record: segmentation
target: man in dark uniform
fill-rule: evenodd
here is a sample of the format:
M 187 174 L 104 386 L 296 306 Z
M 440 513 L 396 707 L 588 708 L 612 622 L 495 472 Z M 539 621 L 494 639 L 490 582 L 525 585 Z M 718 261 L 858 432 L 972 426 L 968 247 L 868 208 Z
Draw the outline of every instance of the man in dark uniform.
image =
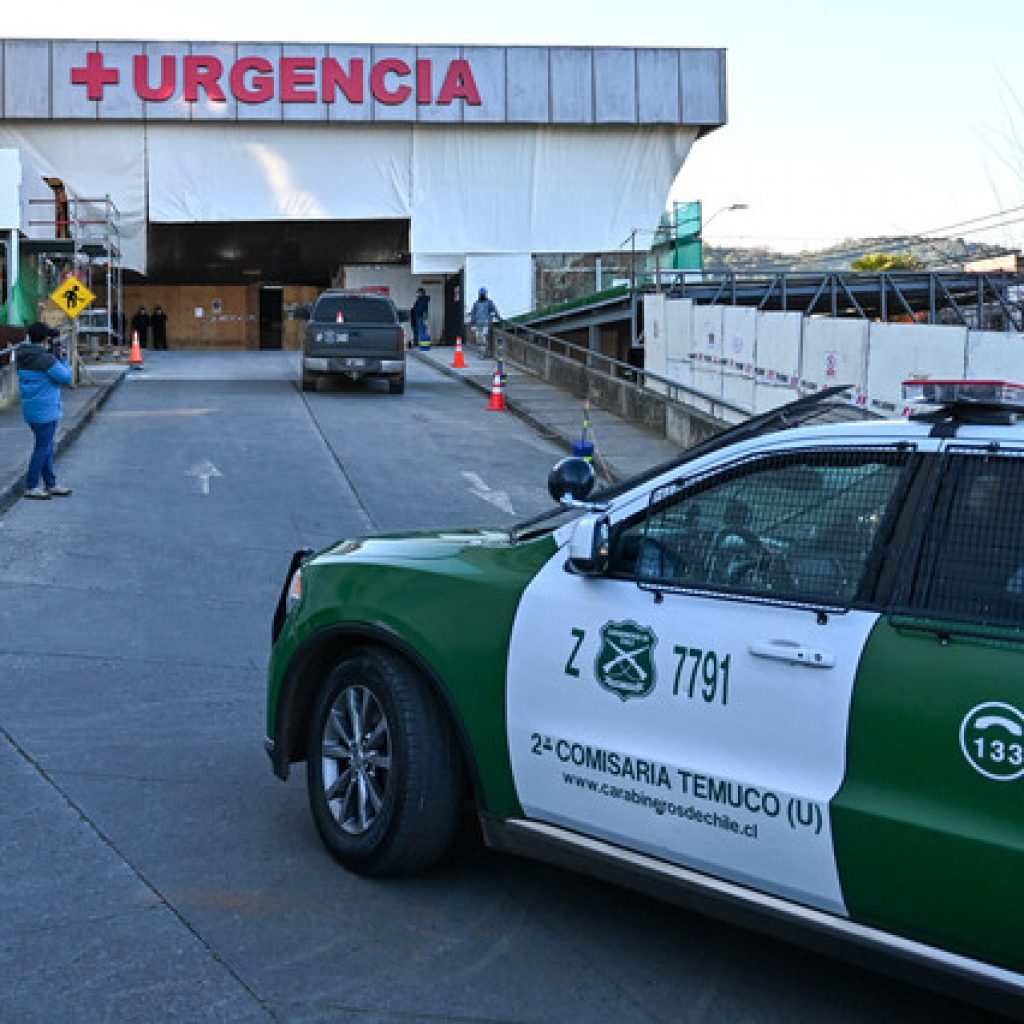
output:
M 150 319 L 145 307 L 140 306 L 138 310 L 133 317 L 131 323 L 132 333 L 137 333 L 139 342 L 142 347 L 148 347 L 148 338 Z
M 150 318 L 153 334 L 153 341 L 154 349 L 159 350 L 167 350 L 167 337 L 166 332 L 167 316 L 161 305 L 157 305 L 154 310 Z

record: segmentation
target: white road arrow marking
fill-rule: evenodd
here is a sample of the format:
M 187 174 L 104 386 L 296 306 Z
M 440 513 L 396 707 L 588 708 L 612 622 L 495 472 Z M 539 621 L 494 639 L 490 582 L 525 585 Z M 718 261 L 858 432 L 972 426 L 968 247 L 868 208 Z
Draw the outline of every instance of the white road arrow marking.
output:
M 204 495 L 209 495 L 210 491 L 210 481 L 211 477 L 222 477 L 223 475 L 215 465 L 209 459 L 205 459 L 187 471 L 186 475 L 196 477 L 200 480 L 201 492 Z
M 461 474 L 470 486 L 470 492 L 481 499 L 495 506 L 509 515 L 515 515 L 515 510 L 506 491 L 494 490 L 489 487 L 478 474 L 464 470 Z

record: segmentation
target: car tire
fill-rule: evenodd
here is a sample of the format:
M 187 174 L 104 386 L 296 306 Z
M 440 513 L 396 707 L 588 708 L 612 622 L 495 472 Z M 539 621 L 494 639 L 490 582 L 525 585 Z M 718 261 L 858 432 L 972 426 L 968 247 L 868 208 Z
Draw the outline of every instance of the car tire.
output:
M 419 675 L 406 662 L 388 651 L 370 647 L 357 649 L 336 665 L 320 686 L 310 724 L 307 754 L 307 783 L 312 816 L 323 842 L 343 865 L 356 873 L 372 876 L 410 874 L 435 864 L 450 846 L 457 831 L 464 787 L 461 758 L 451 724 Z
M 406 381 L 404 376 L 400 378 L 389 380 L 388 385 L 390 394 L 395 394 L 400 395 L 404 393 Z
M 312 392 L 317 390 L 317 377 L 303 373 L 301 380 L 301 390 L 304 392 Z

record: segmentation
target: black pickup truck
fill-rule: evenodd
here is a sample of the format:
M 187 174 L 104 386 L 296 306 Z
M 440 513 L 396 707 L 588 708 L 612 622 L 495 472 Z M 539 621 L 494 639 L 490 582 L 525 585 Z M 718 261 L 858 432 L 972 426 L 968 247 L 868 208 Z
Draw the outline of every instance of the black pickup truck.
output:
M 315 390 L 319 379 L 344 377 L 354 380 L 378 376 L 387 380 L 390 394 L 402 394 L 405 388 L 406 372 L 405 334 L 395 304 L 386 296 L 363 292 L 329 290 L 320 294 L 310 312 L 310 318 L 304 329 L 302 361 L 302 389 L 308 391 Z

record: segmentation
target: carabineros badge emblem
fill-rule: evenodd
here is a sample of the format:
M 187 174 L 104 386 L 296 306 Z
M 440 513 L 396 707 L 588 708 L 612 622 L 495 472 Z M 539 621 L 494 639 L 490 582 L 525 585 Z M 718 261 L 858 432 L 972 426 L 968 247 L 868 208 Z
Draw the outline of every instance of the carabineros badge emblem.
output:
M 634 621 L 607 622 L 600 630 L 601 646 L 596 657 L 595 671 L 599 684 L 623 700 L 648 696 L 655 689 L 656 671 L 652 653 L 657 643 L 657 637 L 652 629 L 640 626 Z

